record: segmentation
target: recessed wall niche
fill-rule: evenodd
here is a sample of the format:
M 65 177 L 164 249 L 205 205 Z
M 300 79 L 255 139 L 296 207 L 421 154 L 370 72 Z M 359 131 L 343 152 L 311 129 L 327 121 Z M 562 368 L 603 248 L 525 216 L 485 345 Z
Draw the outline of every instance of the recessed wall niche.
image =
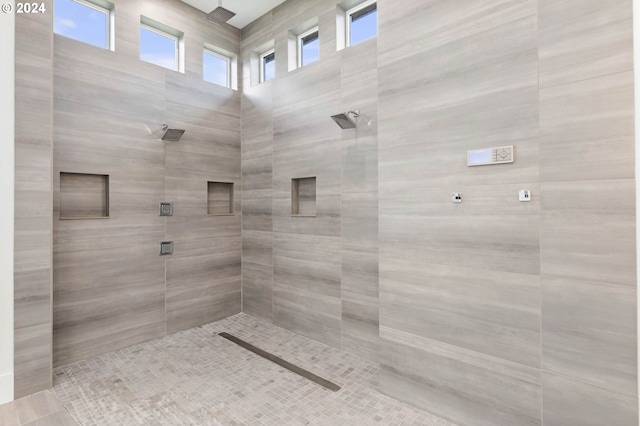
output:
M 60 172 L 60 219 L 88 219 L 109 218 L 109 176 L 107 175 L 74 173 Z
M 234 183 L 218 182 L 208 182 L 208 215 L 218 216 L 223 215 L 234 215 Z
M 296 178 L 292 179 L 292 188 L 291 215 L 294 216 L 311 217 L 316 216 L 316 177 L 308 177 L 306 178 Z

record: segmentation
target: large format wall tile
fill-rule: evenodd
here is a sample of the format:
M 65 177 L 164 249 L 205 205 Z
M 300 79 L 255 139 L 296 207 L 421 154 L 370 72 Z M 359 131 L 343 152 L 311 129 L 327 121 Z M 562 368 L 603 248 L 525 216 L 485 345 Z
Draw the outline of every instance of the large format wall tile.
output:
M 634 120 L 633 75 L 630 71 L 543 89 L 540 92 L 540 179 L 544 182 L 599 179 L 625 179 L 634 177 L 634 156 L 629 154 L 634 151 Z
M 387 327 L 507 360 L 535 367 L 540 367 L 540 301 L 539 276 L 508 273 L 455 266 L 433 265 L 418 261 L 417 257 L 401 252 L 394 256 L 383 248 L 381 254 L 385 260 L 381 265 L 380 278 L 380 306 L 381 324 Z
M 494 30 L 516 21 L 529 19 L 536 16 L 537 0 L 490 0 L 486 1 L 466 0 L 462 3 L 443 0 L 427 0 L 422 2 L 379 2 L 379 31 L 378 44 L 379 48 L 378 61 L 381 66 L 416 53 L 416 48 L 428 50 L 442 46 L 459 39 L 472 39 L 489 30 Z
M 237 237 L 174 241 L 174 256 L 166 260 L 166 296 L 167 334 L 222 319 L 240 312 L 241 297 L 240 276 L 241 239 Z
M 384 392 L 463 425 L 486 426 L 540 425 L 541 386 L 539 369 L 506 361 L 500 358 L 485 355 L 389 328 L 380 325 L 381 387 Z
M 323 237 L 316 235 L 299 235 L 280 233 L 275 233 L 273 242 L 274 278 L 275 283 L 292 287 L 311 293 L 339 299 L 341 286 L 341 270 L 335 266 L 340 264 L 340 242 L 338 237 Z
M 394 254 L 393 259 L 407 257 L 421 264 L 430 263 L 516 273 L 539 274 L 539 223 L 540 205 L 537 184 L 510 184 L 469 187 L 420 188 L 395 192 L 380 191 L 380 239 L 384 244 L 385 253 Z M 528 203 L 518 203 L 518 191 L 525 188 L 532 190 L 532 201 Z M 463 201 L 459 204 L 451 202 L 451 192 L 461 192 Z
M 273 292 L 273 320 L 275 325 L 282 327 L 331 346 L 336 347 L 341 347 L 341 302 L 340 298 L 306 291 L 305 290 L 278 284 L 275 277 Z
M 151 6 L 142 1 L 117 3 L 118 27 L 115 51 L 99 49 L 61 36 L 55 36 L 54 211 L 54 363 L 61 365 L 190 327 L 210 322 L 239 312 L 241 308 L 241 201 L 240 94 L 236 91 L 202 81 L 202 47 L 204 42 L 210 42 L 235 52 L 239 52 L 240 32 L 229 27 L 212 27 L 191 7 L 175 1 L 163 1 L 163 7 Z M 59 220 L 59 172 L 109 174 L 109 218 L 96 220 Z M 141 14 L 185 32 L 186 73 L 174 72 L 139 60 L 137 28 Z M 207 207 L 207 181 L 234 183 L 233 216 L 209 216 Z M 179 142 L 160 141 L 162 123 L 187 130 Z M 164 240 L 174 241 L 174 256 L 160 258 L 157 245 Z M 159 217 L 158 205 L 165 200 L 173 203 L 173 217 Z M 128 25 L 119 26 L 122 18 Z
M 612 0 L 608 1 L 592 0 L 538 0 L 539 13 L 540 86 L 546 87 L 569 83 L 597 77 L 633 70 L 632 24 L 632 0 Z
M 51 357 L 52 314 L 51 310 L 52 288 L 51 280 L 52 266 L 52 211 L 51 200 L 52 178 L 52 145 L 53 107 L 51 99 L 53 92 L 52 76 L 53 70 L 53 1 L 47 0 L 43 2 L 47 12 L 43 14 L 17 14 L 15 22 L 15 187 L 14 298 L 14 394 L 17 398 L 49 388 L 52 382 Z
M 635 247 L 633 150 L 630 1 L 596 2 L 529 0 L 378 2 L 378 37 L 336 52 L 336 6 L 334 2 L 285 2 L 243 31 L 244 80 L 255 83 L 250 66 L 259 47 L 271 40 L 276 49 L 276 79 L 248 88 L 243 101 L 243 158 L 250 159 L 245 174 L 249 188 L 243 249 L 247 253 L 246 288 L 253 294 L 245 300 L 257 315 L 266 316 L 272 302 L 274 323 L 382 362 L 381 388 L 389 394 L 467 425 L 526 425 L 573 424 L 562 410 L 576 409 L 594 384 L 593 398 L 617 390 L 623 413 L 617 419 L 608 408 L 593 418 L 625 421 L 637 415 L 625 405 L 633 396 L 636 382 L 634 320 Z M 320 30 L 320 61 L 309 68 L 288 71 L 287 33 L 317 19 Z M 317 176 L 317 218 L 291 218 L 291 177 Z M 466 167 L 467 150 L 514 145 L 514 163 L 487 167 Z M 327 119 L 328 115 L 359 108 L 358 130 L 340 130 Z M 580 387 L 540 380 L 543 372 L 577 380 Z M 518 190 L 531 190 L 531 203 L 518 202 Z M 339 240 L 340 256 L 330 256 L 327 247 Z M 269 224 L 273 230 L 273 263 L 269 263 Z M 462 192 L 462 204 L 450 203 L 451 192 Z M 341 266 L 339 275 L 328 275 L 328 265 Z M 557 402 L 546 404 L 547 387 Z M 612 313 L 606 321 L 593 320 L 602 313 Z
M 557 373 L 587 383 L 631 395 L 637 394 L 637 354 L 636 291 L 635 287 L 598 283 L 592 283 L 542 277 L 542 286 L 543 368 L 547 371 Z
M 543 400 L 544 408 L 543 418 L 545 426 L 563 426 L 567 425 L 598 426 L 604 425 L 635 426 L 638 422 L 638 402 L 637 397 L 610 391 L 602 388 L 549 373 L 543 373 L 542 378 L 544 389 L 544 396 Z
M 632 179 L 585 181 L 546 183 L 541 185 L 542 196 L 541 217 L 541 273 L 546 276 L 582 281 L 591 281 L 632 286 L 636 286 L 635 249 L 635 185 Z

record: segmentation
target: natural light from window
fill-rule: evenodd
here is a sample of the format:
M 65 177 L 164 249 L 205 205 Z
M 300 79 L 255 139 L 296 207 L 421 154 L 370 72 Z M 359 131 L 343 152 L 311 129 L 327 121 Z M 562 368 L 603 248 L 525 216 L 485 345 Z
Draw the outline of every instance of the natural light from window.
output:
M 304 66 L 314 62 L 319 59 L 319 39 L 318 30 L 319 29 L 315 28 L 303 34 L 299 38 L 299 55 L 300 61 L 299 66 Z
M 105 49 L 109 48 L 109 28 L 110 12 L 106 9 L 88 2 L 69 0 L 56 0 L 54 3 L 54 33 L 72 38 Z
M 211 51 L 205 50 L 203 54 L 203 80 L 226 87 L 230 87 L 230 58 L 224 57 L 224 56 Z
M 273 79 L 275 76 L 275 53 L 272 49 L 271 51 L 264 53 L 261 57 L 261 77 L 260 81 L 263 82 Z
M 140 59 L 172 70 L 178 70 L 178 39 L 172 35 L 161 33 L 160 31 L 141 24 L 140 31 Z
M 348 37 L 349 45 L 353 45 L 377 35 L 377 4 L 374 2 L 367 2 L 347 12 L 347 17 L 349 32 Z

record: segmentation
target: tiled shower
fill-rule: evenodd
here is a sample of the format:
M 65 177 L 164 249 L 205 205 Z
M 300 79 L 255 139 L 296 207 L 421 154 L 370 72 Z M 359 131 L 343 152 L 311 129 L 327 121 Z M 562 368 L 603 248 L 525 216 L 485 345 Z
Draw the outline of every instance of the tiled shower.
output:
M 15 353 L 16 398 L 51 386 L 51 360 L 58 366 L 242 313 L 380 364 L 382 392 L 462 425 L 638 424 L 632 2 L 512 0 L 454 2 L 378 0 L 378 37 L 336 51 L 336 15 L 358 1 L 289 0 L 241 30 L 207 23 L 200 12 L 181 2 L 137 0 L 117 3 L 116 49 L 102 51 L 54 34 L 50 15 L 16 19 L 16 204 Z M 186 73 L 168 71 L 138 60 L 137 33 L 141 15 L 185 31 Z M 201 46 L 209 42 L 239 55 L 239 91 L 202 82 Z M 320 44 L 319 61 L 290 72 L 287 59 L 290 33 L 306 23 L 318 24 Z M 466 151 L 513 145 L 514 163 L 468 168 Z M 270 45 L 276 52 L 275 78 L 261 84 L 255 78 L 256 57 Z M 79 217 L 69 194 L 88 185 L 100 189 L 92 211 Z M 178 143 L 158 141 L 157 132 L 165 122 L 187 131 Z M 358 109 L 357 128 L 341 130 L 329 116 Z M 158 242 L 173 241 L 173 255 L 158 256 Z M 159 216 L 159 202 L 172 202 L 173 216 Z M 531 201 L 519 202 L 519 191 L 530 191 Z M 461 193 L 461 203 L 451 203 L 451 193 Z

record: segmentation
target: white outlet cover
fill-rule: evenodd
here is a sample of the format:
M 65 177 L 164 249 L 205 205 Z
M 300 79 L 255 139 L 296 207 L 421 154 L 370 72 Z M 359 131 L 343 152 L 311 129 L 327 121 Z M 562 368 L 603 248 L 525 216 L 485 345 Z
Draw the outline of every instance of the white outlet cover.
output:
M 527 190 L 520 190 L 519 193 L 519 201 L 522 202 L 530 202 L 531 200 L 531 191 Z

